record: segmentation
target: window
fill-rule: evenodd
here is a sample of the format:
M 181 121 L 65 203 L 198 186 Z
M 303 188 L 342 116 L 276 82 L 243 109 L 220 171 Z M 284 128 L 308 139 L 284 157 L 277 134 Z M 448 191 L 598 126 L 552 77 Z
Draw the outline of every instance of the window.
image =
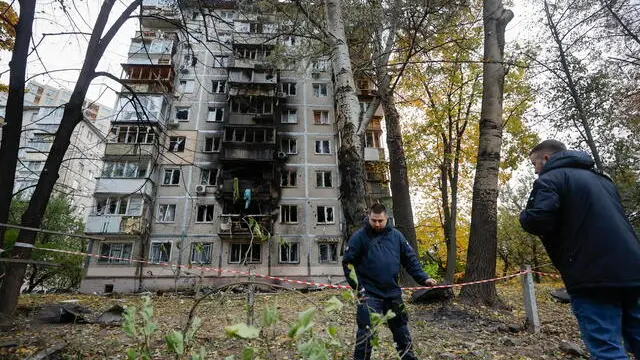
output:
M 296 139 L 288 138 L 284 138 L 286 139 L 281 139 L 280 144 L 280 151 L 284 152 L 287 154 L 297 154 L 297 143 Z
M 372 131 L 368 131 L 366 132 L 365 141 L 365 147 L 372 148 L 379 148 L 380 146 L 380 136 L 378 132 Z
M 285 95 L 290 96 L 295 96 L 297 92 L 296 91 L 296 83 L 282 83 L 282 91 Z
M 179 121 L 189 121 L 189 112 L 190 108 L 188 107 L 176 107 L 175 110 L 175 119 Z
M 174 222 L 175 218 L 176 204 L 160 204 L 158 208 L 157 221 L 160 222 Z
M 327 85 L 328 84 L 322 84 L 317 83 L 313 84 L 313 92 L 314 96 L 319 97 L 324 97 L 328 96 Z
M 195 85 L 195 81 L 193 80 L 180 80 L 178 88 L 178 91 L 184 93 L 191 93 L 194 91 Z
M 250 33 L 263 33 L 263 24 L 261 23 L 250 23 Z
M 222 108 L 209 107 L 208 110 L 208 114 L 207 121 L 210 122 L 222 122 L 223 120 L 224 113 L 224 109 Z
M 316 174 L 316 186 L 319 187 L 332 187 L 332 175 L 331 171 L 317 171 Z
M 281 223 L 297 223 L 298 221 L 297 206 L 295 205 L 281 205 Z
M 329 118 L 329 112 L 327 111 L 320 111 L 316 110 L 315 112 L 314 110 L 314 124 L 319 125 L 326 125 L 330 123 Z
M 209 243 L 204 243 L 199 242 L 191 244 L 191 248 L 190 263 L 195 264 L 212 264 L 212 254 L 213 244 Z
M 320 224 L 330 224 L 334 223 L 334 208 L 329 206 L 318 206 L 317 209 L 317 223 Z
M 203 152 L 220 152 L 221 137 L 219 136 L 206 136 L 205 139 Z
M 98 258 L 97 263 L 113 264 L 128 264 L 132 254 L 132 243 L 101 243 L 100 254 L 102 257 Z
M 184 136 L 171 136 L 170 139 L 168 152 L 184 152 L 186 139 Z
M 122 143 L 149 144 L 153 144 L 155 140 L 155 131 L 152 127 L 138 126 L 113 126 L 110 131 L 108 138 L 109 142 Z
M 107 178 L 142 178 L 146 177 L 148 165 L 148 162 L 144 161 L 143 162 L 123 161 L 106 161 L 103 166 L 102 177 Z
M 221 19 L 225 21 L 233 21 L 234 15 L 233 11 L 221 11 L 220 16 Z
M 214 205 L 199 205 L 197 208 L 197 214 L 196 223 L 206 223 L 213 222 L 214 214 Z
M 358 104 L 360 104 L 360 111 L 363 113 L 365 113 L 370 105 L 370 102 L 362 102 L 362 101 Z
M 140 216 L 142 209 L 142 198 L 136 197 L 126 197 L 122 198 L 116 197 L 110 197 L 108 198 L 102 198 L 96 199 L 96 212 L 99 216 L 103 214 L 110 215 L 121 215 Z
M 312 67 L 313 71 L 320 72 L 324 72 L 328 71 L 328 62 L 325 60 L 314 60 L 312 64 Z
M 299 263 L 299 248 L 298 243 L 284 243 L 280 245 L 280 252 L 279 263 Z
M 228 63 L 228 56 L 214 56 L 213 60 L 213 67 L 226 67 Z
M 44 168 L 45 161 L 30 161 L 26 163 L 27 170 L 28 169 L 34 172 L 41 172 Z
M 230 254 L 229 263 L 259 263 L 261 260 L 261 244 L 243 244 L 235 243 L 231 245 L 231 249 Z
M 176 168 L 177 169 L 166 169 L 164 170 L 163 185 L 180 185 L 181 170 Z
M 171 242 L 152 242 L 149 254 L 149 262 L 155 263 L 168 262 L 170 258 L 171 246 Z
M 222 80 L 212 80 L 212 92 L 215 93 L 222 94 L 226 93 L 226 81 Z
M 202 185 L 211 186 L 215 186 L 217 183 L 218 169 L 203 169 L 201 172 L 201 179 L 200 184 Z
M 337 243 L 319 243 L 319 263 L 336 263 L 338 260 L 338 248 Z
M 219 43 L 229 43 L 232 37 L 231 33 L 227 32 L 218 32 L 217 35 L 217 39 Z
M 284 123 L 293 124 L 297 123 L 297 110 L 295 109 L 284 109 L 282 112 L 281 118 L 281 122 Z
M 297 174 L 297 170 L 290 170 L 292 169 L 286 170 L 286 169 L 282 171 L 281 176 L 281 181 L 280 185 L 283 187 L 296 187 Z
M 315 141 L 315 153 L 318 154 L 331 154 L 330 147 L 330 141 L 328 140 L 319 140 Z

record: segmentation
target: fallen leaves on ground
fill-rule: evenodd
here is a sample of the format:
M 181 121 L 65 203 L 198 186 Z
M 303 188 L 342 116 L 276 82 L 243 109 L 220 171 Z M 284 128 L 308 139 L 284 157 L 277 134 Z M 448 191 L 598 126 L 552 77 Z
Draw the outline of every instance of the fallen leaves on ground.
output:
M 569 342 L 583 349 L 575 320 L 568 305 L 555 302 L 549 295 L 550 290 L 563 285 L 559 283 L 536 284 L 537 303 L 542 327 L 539 334 L 530 334 L 522 329 L 525 321 L 521 288 L 517 279 L 499 284 L 498 291 L 508 310 L 466 305 L 455 301 L 445 304 L 416 305 L 407 303 L 410 316 L 410 328 L 414 341 L 416 355 L 421 359 L 566 359 L 580 357 L 561 351 L 561 344 Z M 12 325 L 0 334 L 0 359 L 23 359 L 61 342 L 67 344 L 62 353 L 65 359 L 126 359 L 126 350 L 133 345 L 120 326 L 110 326 L 95 324 L 37 324 L 34 314 L 45 305 L 71 299 L 99 314 L 117 304 L 125 306 L 140 306 L 140 295 L 127 295 L 119 298 L 90 295 L 22 295 L 20 299 L 17 315 Z M 265 306 L 276 307 L 283 318 L 272 328 L 264 329 L 261 338 L 245 340 L 229 338 L 225 333 L 225 327 L 247 321 L 246 294 L 225 293 L 212 296 L 200 303 L 196 313 L 204 322 L 196 336 L 196 347 L 205 346 L 208 359 L 223 359 L 230 355 L 240 355 L 246 344 L 278 359 L 297 359 L 292 345 L 286 336 L 289 326 L 298 318 L 298 313 L 318 304 L 323 304 L 334 296 L 341 298 L 338 291 L 326 290 L 304 294 L 293 292 L 258 294 L 255 298 L 255 319 L 259 322 Z M 159 327 L 158 334 L 151 343 L 154 359 L 171 359 L 163 339 L 164 334 L 184 328 L 189 311 L 194 303 L 193 297 L 165 295 L 153 297 L 154 321 Z M 350 356 L 355 340 L 355 308 L 351 304 L 343 307 L 335 306 L 329 314 L 319 314 L 314 320 L 317 331 L 323 331 L 330 322 L 336 326 L 338 335 L 345 345 L 345 354 Z M 387 328 L 380 332 L 381 346 L 374 355 L 374 359 L 397 359 L 391 335 Z M 262 337 L 272 339 L 266 342 Z

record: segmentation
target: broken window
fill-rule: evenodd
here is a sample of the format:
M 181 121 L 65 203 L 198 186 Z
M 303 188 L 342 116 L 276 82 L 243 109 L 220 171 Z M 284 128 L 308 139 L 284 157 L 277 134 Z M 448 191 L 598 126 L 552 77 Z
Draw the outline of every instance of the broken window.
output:
M 317 223 L 320 224 L 329 224 L 334 223 L 334 208 L 330 206 L 318 206 L 317 209 Z
M 207 122 L 223 122 L 224 110 L 223 108 L 209 107 L 208 109 L 208 113 Z
M 380 136 L 379 132 L 373 131 L 368 131 L 366 132 L 365 141 L 365 147 L 372 148 L 379 148 L 380 146 L 380 141 L 379 136 Z
M 205 140 L 203 152 L 219 152 L 220 150 L 220 146 L 221 140 L 220 136 L 207 136 L 209 137 L 205 137 Z
M 281 151 L 287 154 L 297 154 L 297 143 L 296 139 L 288 138 L 283 138 L 285 139 L 281 139 L 280 146 L 280 151 Z
M 191 248 L 190 263 L 197 264 L 212 264 L 212 254 L 213 244 L 209 243 L 204 243 L 199 242 L 191 244 Z
M 171 242 L 152 242 L 149 254 L 149 262 L 155 263 L 168 262 L 170 258 L 171 246 Z
M 337 243 L 318 243 L 319 249 L 319 263 L 336 263 L 338 260 L 338 250 Z
M 214 216 L 214 205 L 199 205 L 197 208 L 197 214 L 196 223 L 206 223 L 213 222 Z
M 188 121 L 189 119 L 189 107 L 176 107 L 175 118 L 179 121 Z
M 175 220 L 175 216 L 176 204 L 160 204 L 158 207 L 157 221 L 160 222 L 174 222 Z
M 298 223 L 297 205 L 281 205 L 281 223 Z
M 283 187 L 295 187 L 296 185 L 297 175 L 297 171 L 295 170 L 283 170 L 281 174 L 281 184 L 279 184 Z
M 282 83 L 282 91 L 285 95 L 290 96 L 295 96 L 297 92 L 296 89 L 296 83 Z
M 226 81 L 222 80 L 213 80 L 212 83 L 212 92 L 215 93 L 222 94 L 226 93 Z
M 212 186 L 216 185 L 217 181 L 218 169 L 202 169 L 201 174 L 201 179 L 200 183 L 201 185 Z
M 299 263 L 299 248 L 298 243 L 286 243 L 286 242 L 280 245 L 280 252 L 279 263 Z
M 229 263 L 244 263 L 245 261 L 248 263 L 259 263 L 261 260 L 261 244 L 245 244 L 235 243 L 231 245 Z
M 170 139 L 168 152 L 184 152 L 185 147 L 186 137 L 182 136 L 171 136 Z
M 115 264 L 128 264 L 132 254 L 132 243 L 102 243 L 100 249 L 100 254 L 102 257 L 98 258 L 97 263 Z
M 163 181 L 163 185 L 180 185 L 181 170 L 177 168 L 174 169 L 165 169 L 164 174 Z

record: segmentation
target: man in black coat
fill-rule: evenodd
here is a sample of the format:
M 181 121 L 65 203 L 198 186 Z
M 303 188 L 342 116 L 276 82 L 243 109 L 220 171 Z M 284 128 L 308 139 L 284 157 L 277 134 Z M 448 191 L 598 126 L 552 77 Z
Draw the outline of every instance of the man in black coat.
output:
M 403 360 L 417 360 L 412 350 L 412 342 L 407 325 L 408 317 L 401 296 L 401 288 L 397 282 L 403 265 L 408 273 L 421 285 L 432 286 L 436 284 L 435 280 L 430 278 L 424 271 L 414 251 L 400 231 L 391 227 L 388 221 L 385 205 L 379 204 L 373 204 L 369 215 L 365 220 L 364 227 L 354 233 L 348 243 L 342 262 L 346 278 L 353 289 L 358 291 L 360 302 L 357 308 L 356 321 L 358 326 L 354 356 L 354 360 L 370 360 L 372 351 L 371 342 L 372 330 L 371 313 L 385 315 L 390 310 L 394 312 L 396 316 L 386 322 L 392 333 L 399 356 Z M 356 282 L 351 273 L 354 269 Z
M 563 143 L 553 140 L 546 140 L 534 147 L 529 156 L 538 177 L 535 182 L 525 210 L 520 215 L 520 222 L 524 230 L 540 237 L 553 263 L 561 274 L 571 299 L 572 308 L 580 329 L 583 340 L 594 359 L 628 359 L 621 339 L 636 358 L 640 360 L 640 242 L 622 207 L 615 185 L 608 176 L 594 169 L 594 162 L 586 152 L 567 150 Z

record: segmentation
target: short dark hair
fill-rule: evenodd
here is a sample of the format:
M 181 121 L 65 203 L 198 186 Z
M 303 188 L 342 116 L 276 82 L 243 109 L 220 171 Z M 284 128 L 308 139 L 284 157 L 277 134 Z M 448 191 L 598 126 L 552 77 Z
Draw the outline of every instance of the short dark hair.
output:
M 386 209 L 385 205 L 380 203 L 376 203 L 371 206 L 370 212 L 375 214 L 379 214 L 386 213 Z
M 553 154 L 562 151 L 566 151 L 567 149 L 566 145 L 559 141 L 551 139 L 543 141 L 537 145 L 530 151 L 529 155 L 533 155 L 531 154 L 542 151 L 547 151 Z

